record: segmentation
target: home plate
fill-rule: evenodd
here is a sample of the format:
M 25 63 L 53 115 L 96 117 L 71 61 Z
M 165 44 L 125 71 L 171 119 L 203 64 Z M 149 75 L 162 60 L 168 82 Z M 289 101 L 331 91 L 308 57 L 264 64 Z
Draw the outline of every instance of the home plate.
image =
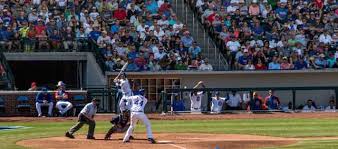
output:
M 168 141 L 162 140 L 164 141 L 155 141 L 159 144 L 164 144 L 175 143 L 172 141 Z

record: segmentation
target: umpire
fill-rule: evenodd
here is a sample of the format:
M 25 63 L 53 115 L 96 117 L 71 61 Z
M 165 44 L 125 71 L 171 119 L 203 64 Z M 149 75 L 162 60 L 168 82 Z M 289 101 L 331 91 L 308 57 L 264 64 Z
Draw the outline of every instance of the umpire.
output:
M 74 138 L 73 134 L 81 128 L 84 124 L 88 124 L 89 126 L 87 137 L 87 139 L 95 139 L 94 134 L 95 126 L 95 122 L 94 117 L 97 111 L 97 99 L 93 98 L 91 103 L 86 104 L 84 108 L 81 111 L 78 116 L 78 123 L 71 128 L 70 129 L 68 132 L 66 132 L 65 136 L 69 138 Z

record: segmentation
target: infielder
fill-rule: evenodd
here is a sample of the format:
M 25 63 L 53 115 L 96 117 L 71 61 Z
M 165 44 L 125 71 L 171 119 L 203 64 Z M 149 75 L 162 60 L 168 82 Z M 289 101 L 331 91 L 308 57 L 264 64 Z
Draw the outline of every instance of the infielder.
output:
M 191 112 L 201 112 L 201 101 L 203 97 L 204 92 L 202 91 L 194 91 L 190 94 L 191 106 Z M 202 88 L 205 88 L 205 84 L 204 86 L 203 81 L 199 81 L 194 87 L 194 89 L 196 89 L 200 86 L 202 86 Z
M 123 133 L 127 131 L 130 125 L 130 112 L 129 110 L 127 111 L 123 111 L 123 113 L 122 113 L 117 116 L 113 117 L 111 121 L 110 121 L 112 124 L 113 125 L 106 134 L 105 136 L 105 140 L 109 140 L 110 139 L 112 134 L 115 133 Z M 131 137 L 130 135 L 130 139 L 133 139 L 132 135 Z
M 128 102 L 131 103 L 132 103 L 131 110 L 131 123 L 123 140 L 124 143 L 126 143 L 130 141 L 130 137 L 132 134 L 134 128 L 139 119 L 140 120 L 141 120 L 146 127 L 148 141 L 152 143 L 153 144 L 157 142 L 153 139 L 153 138 L 150 121 L 144 113 L 144 108 L 147 102 L 147 100 L 144 96 L 144 90 L 142 89 L 138 92 L 141 94 L 137 95 L 128 97 Z
M 212 97 L 211 112 L 212 113 L 217 113 L 217 114 L 221 112 L 223 105 L 225 101 L 225 98 L 224 97 L 220 97 L 220 93 L 218 92 L 216 92 L 215 95 L 215 97 Z
M 132 96 L 132 91 L 130 87 L 130 84 L 125 73 L 123 75 L 117 76 L 118 77 L 114 79 L 114 81 L 118 87 L 120 87 L 122 94 L 122 98 L 121 98 L 119 103 L 120 111 L 121 113 L 126 110 L 130 110 L 131 106 L 131 104 L 127 102 L 127 98 L 130 96 Z M 121 79 L 116 79 L 119 78 Z

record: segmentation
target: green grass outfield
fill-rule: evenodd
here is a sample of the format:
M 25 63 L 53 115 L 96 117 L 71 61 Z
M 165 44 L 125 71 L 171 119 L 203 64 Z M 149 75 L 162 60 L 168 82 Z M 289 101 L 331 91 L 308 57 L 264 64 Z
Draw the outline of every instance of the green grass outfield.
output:
M 153 132 L 170 132 L 201 133 L 239 134 L 265 135 L 283 137 L 329 137 L 338 136 L 338 118 L 328 119 L 299 119 L 293 118 L 291 119 L 255 119 L 221 120 L 177 120 L 173 121 L 163 120 L 156 120 L 152 121 Z M 42 137 L 63 136 L 65 131 L 69 129 L 75 122 L 76 121 L 54 122 L 0 122 L 0 126 L 12 125 L 31 127 L 27 129 L 22 129 L 7 131 L 0 131 L 0 149 L 19 149 L 24 148 L 16 145 L 15 142 L 22 140 Z M 313 149 L 318 148 L 328 149 L 330 148 L 334 149 L 338 148 L 338 140 L 311 140 L 307 141 L 301 141 L 296 144 L 289 145 L 281 148 Z M 110 123 L 107 121 L 97 121 L 96 133 L 103 133 L 110 127 Z M 136 132 L 144 132 L 145 128 L 141 125 L 136 128 Z M 86 125 L 79 133 L 85 134 L 87 130 L 87 126 Z

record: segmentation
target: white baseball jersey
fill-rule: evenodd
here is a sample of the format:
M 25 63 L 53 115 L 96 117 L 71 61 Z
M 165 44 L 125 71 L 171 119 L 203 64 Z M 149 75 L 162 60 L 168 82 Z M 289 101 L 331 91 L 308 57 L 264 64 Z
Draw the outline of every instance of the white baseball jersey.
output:
M 222 109 L 225 99 L 226 98 L 220 97 L 217 99 L 217 97 L 212 97 L 212 101 L 211 110 L 213 112 L 220 112 Z
M 131 103 L 131 112 L 144 112 L 144 108 L 147 102 L 147 100 L 144 96 L 138 95 L 134 95 L 136 96 L 132 96 L 128 97 L 128 102 Z
M 120 79 L 119 81 L 118 79 L 117 85 L 121 87 L 121 92 L 122 90 L 123 95 L 131 96 L 132 93 L 128 79 Z
M 200 109 L 201 107 L 201 101 L 203 97 L 203 91 L 199 91 L 201 92 L 197 92 L 197 95 L 195 95 L 192 93 L 190 94 L 191 106 L 192 109 Z

